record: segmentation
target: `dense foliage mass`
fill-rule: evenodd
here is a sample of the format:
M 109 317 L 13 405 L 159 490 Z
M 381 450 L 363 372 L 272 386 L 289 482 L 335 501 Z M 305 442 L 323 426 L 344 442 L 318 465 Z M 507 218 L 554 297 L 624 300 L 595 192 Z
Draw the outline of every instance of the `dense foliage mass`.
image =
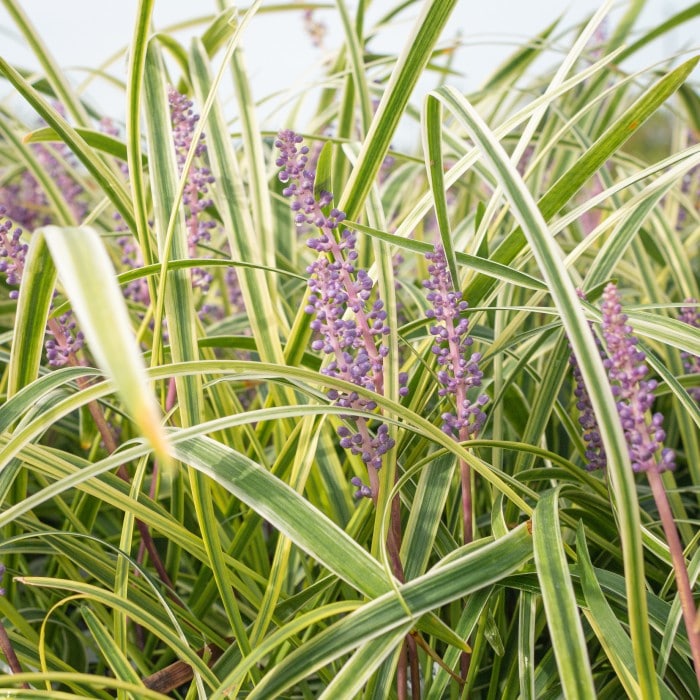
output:
M 55 63 L 17 1 L 4 4 L 43 68 L 36 76 L 0 58 L 0 75 L 11 91 L 0 107 L 0 358 L 2 373 L 0 415 L 0 695 L 21 698 L 620 698 L 697 698 L 700 675 L 700 622 L 693 594 L 700 568 L 697 528 L 700 491 L 699 94 L 692 74 L 699 58 L 690 51 L 639 71 L 633 61 L 648 44 L 700 15 L 696 5 L 648 32 L 635 30 L 641 0 L 608 17 L 611 1 L 579 27 L 551 26 L 512 54 L 478 91 L 466 95 L 453 86 L 463 68 L 445 27 L 457 0 L 397 3 L 373 24 L 363 1 L 352 16 L 342 0 L 325 13 L 308 5 L 260 2 L 193 21 L 194 39 L 186 45 L 176 29 L 153 32 L 153 1 L 142 0 L 127 57 L 125 118 L 102 114 Z M 254 101 L 239 45 L 264 9 L 324 55 L 324 76 L 301 98 L 290 93 L 273 112 Z M 395 22 L 411 20 L 400 55 L 377 54 L 372 45 Z M 328 22 L 343 26 L 343 42 L 323 45 Z

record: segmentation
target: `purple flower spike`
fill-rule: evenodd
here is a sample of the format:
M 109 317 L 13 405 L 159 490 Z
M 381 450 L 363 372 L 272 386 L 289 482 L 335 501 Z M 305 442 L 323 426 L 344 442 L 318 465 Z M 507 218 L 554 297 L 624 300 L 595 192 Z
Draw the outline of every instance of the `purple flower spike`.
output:
M 274 144 L 280 152 L 275 164 L 281 168 L 278 177 L 284 185 L 283 195 L 290 198 L 295 224 L 299 226 L 314 226 L 319 234 L 308 242 L 309 247 L 318 252 L 319 256 L 307 269 L 310 293 L 305 311 L 314 317 L 310 325 L 316 335 L 311 348 L 326 355 L 330 359 L 321 371 L 328 376 L 341 379 L 378 394 L 383 394 L 384 380 L 383 361 L 389 350 L 382 340 L 388 334 L 387 315 L 382 301 L 376 297 L 373 282 L 365 270 L 357 268 L 356 235 L 346 228 L 339 236 L 335 231 L 346 217 L 341 210 L 330 208 L 333 198 L 330 192 L 314 193 L 315 171 L 310 162 L 310 149 L 303 144 L 303 137 L 290 130 L 282 130 Z M 341 447 L 360 457 L 367 466 L 378 470 L 382 465 L 382 458 L 394 445 L 385 424 L 381 424 L 373 437 L 368 426 L 368 418 L 347 417 L 348 421 L 354 423 L 355 431 L 344 425 L 338 431 Z M 352 392 L 329 390 L 328 397 L 341 407 L 370 412 L 376 410 L 376 402 Z M 374 496 L 371 489 L 357 480 L 357 496 Z M 404 386 L 407 378 L 402 375 L 399 382 Z
M 195 157 L 198 161 L 196 165 L 192 165 L 187 175 L 187 181 L 183 195 L 183 204 L 185 208 L 188 233 L 189 255 L 196 258 L 198 246 L 207 244 L 211 239 L 211 232 L 216 226 L 216 221 L 206 216 L 205 210 L 213 205 L 209 194 L 209 186 L 215 181 L 210 170 L 200 162 L 207 152 L 203 133 L 196 146 Z M 171 87 L 168 92 L 175 150 L 179 171 L 182 173 L 199 117 L 193 110 L 193 102 Z M 214 277 L 209 272 L 201 268 L 193 268 L 192 273 L 192 285 L 206 294 Z
M 627 322 L 628 316 L 623 313 L 617 288 L 612 282 L 605 289 L 601 308 L 603 337 L 608 356 L 604 361 L 608 374 L 625 435 L 634 471 L 646 471 L 650 469 L 661 471 L 675 468 L 673 450 L 661 448 L 666 435 L 662 428 L 663 416 L 657 412 L 648 421 L 647 416 L 653 404 L 653 392 L 657 385 L 657 381 L 644 379 L 648 373 L 645 354 L 637 347 L 638 342 Z
M 8 217 L 0 222 L 0 273 L 6 274 L 6 284 L 17 288 L 21 285 L 28 245 L 22 242 L 22 229 L 14 224 Z M 48 362 L 52 366 L 59 367 L 64 365 L 83 347 L 84 339 L 82 332 L 76 330 L 76 324 L 72 317 L 72 312 L 68 312 L 57 319 L 53 319 L 49 321 L 48 333 L 53 337 L 45 342 Z M 16 300 L 19 296 L 19 289 L 12 289 L 9 293 L 10 299 Z M 8 215 L 4 206 L 0 205 L 0 219 Z
M 598 424 L 593 409 L 588 392 L 585 386 L 576 357 L 572 353 L 569 358 L 575 383 L 574 394 L 576 398 L 576 406 L 579 412 L 579 423 L 583 429 L 583 439 L 586 444 L 585 457 L 587 461 L 586 468 L 590 471 L 598 469 L 605 469 L 607 465 L 607 459 Z
M 583 439 L 586 444 L 585 455 L 587 461 L 586 468 L 590 471 L 598 469 L 605 469 L 607 465 L 607 459 L 598 424 L 580 369 L 576 356 L 572 352 L 569 357 L 569 363 L 571 367 L 575 383 L 574 394 L 576 398 L 576 406 L 579 412 L 579 423 L 583 429 Z M 601 359 L 606 360 L 599 338 L 594 335 L 595 340 Z M 579 297 L 585 300 L 585 295 L 582 290 L 577 290 Z M 589 328 L 593 334 L 592 324 L 588 322 Z
M 697 300 L 690 298 L 684 302 L 689 306 L 681 307 L 679 319 L 684 322 L 695 328 L 700 328 L 700 316 L 697 306 Z M 700 374 L 700 356 L 690 354 L 682 351 L 681 355 L 683 362 L 684 369 L 687 374 Z M 700 387 L 692 387 L 688 392 L 695 400 L 700 403 Z
M 488 401 L 488 395 L 480 394 L 472 401 L 466 396 L 471 388 L 480 387 L 483 374 L 479 369 L 480 353 L 471 353 L 472 338 L 468 336 L 468 319 L 463 315 L 469 306 L 462 298 L 461 292 L 455 290 L 451 280 L 444 249 L 437 244 L 433 252 L 425 254 L 430 263 L 428 270 L 431 278 L 422 284 L 429 290 L 427 297 L 432 306 L 425 314 L 434 321 L 429 333 L 435 338 L 432 351 L 437 357 L 438 370 L 437 376 L 441 386 L 438 392 L 441 397 L 452 396 L 455 402 L 455 412 L 442 413 L 442 431 L 463 440 L 476 438 L 487 417 L 482 408 Z

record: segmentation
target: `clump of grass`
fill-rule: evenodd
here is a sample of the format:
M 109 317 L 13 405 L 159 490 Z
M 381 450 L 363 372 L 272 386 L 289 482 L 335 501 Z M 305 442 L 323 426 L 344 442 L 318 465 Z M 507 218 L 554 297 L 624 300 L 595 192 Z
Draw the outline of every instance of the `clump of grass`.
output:
M 361 3 L 355 19 L 338 3 L 345 41 L 331 48 L 308 120 L 292 95 L 272 112 L 254 101 L 238 44 L 263 3 L 197 20 L 191 45 L 180 45 L 176 28 L 151 32 L 151 4 L 145 3 L 127 53 L 127 112 L 123 124 L 86 102 L 60 71 L 16 3 L 6 3 L 44 69 L 38 82 L 0 58 L 0 72 L 13 89 L 0 122 L 0 270 L 3 274 L 0 439 L 0 650 L 7 664 L 0 685 L 14 696 L 176 698 L 273 697 L 697 697 L 700 668 L 700 632 L 693 594 L 698 572 L 700 334 L 697 319 L 698 170 L 696 56 L 676 56 L 659 66 L 633 72 L 628 60 L 657 36 L 691 19 L 683 12 L 629 44 L 637 5 L 617 24 L 603 25 L 610 2 L 583 24 L 565 30 L 557 22 L 511 56 L 477 92 L 463 95 L 452 85 L 460 54 L 443 50 L 453 0 L 425 4 L 397 57 L 377 57 L 370 39 L 412 11 L 399 3 L 373 27 Z M 267 7 L 318 44 L 331 18 L 301 4 L 294 8 Z M 422 136 L 411 148 L 391 145 L 406 125 Z M 426 73 L 439 79 L 433 90 L 421 88 Z M 233 79 L 235 106 L 220 86 Z M 658 142 L 659 123 L 671 140 Z

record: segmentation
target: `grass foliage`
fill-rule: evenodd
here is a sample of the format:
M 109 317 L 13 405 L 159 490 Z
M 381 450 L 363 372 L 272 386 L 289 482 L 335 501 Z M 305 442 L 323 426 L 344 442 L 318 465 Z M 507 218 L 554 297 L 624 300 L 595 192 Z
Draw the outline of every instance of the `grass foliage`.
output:
M 599 297 L 613 280 L 658 384 L 654 409 L 665 415 L 666 445 L 676 452 L 676 470 L 662 475 L 692 586 L 700 571 L 697 522 L 700 487 L 700 373 L 688 372 L 688 359 L 700 355 L 699 329 L 679 320 L 680 307 L 698 297 L 700 99 L 692 74 L 699 58 L 690 51 L 640 71 L 629 68 L 646 44 L 700 15 L 697 3 L 647 33 L 635 29 L 643 1 L 631 0 L 615 23 L 604 25 L 611 1 L 579 27 L 554 24 L 512 53 L 479 90 L 466 95 L 452 86 L 462 67 L 449 50 L 447 23 L 457 0 L 392 3 L 376 26 L 366 16 L 368 2 L 331 2 L 344 41 L 325 49 L 325 73 L 310 93 L 255 103 L 239 42 L 259 13 L 274 13 L 304 40 L 301 15 L 315 32 L 313 5 L 255 2 L 192 22 L 196 37 L 185 45 L 175 30 L 152 32 L 153 0 L 142 0 L 128 53 L 125 122 L 111 122 L 64 76 L 15 0 L 3 2 L 43 68 L 34 75 L 0 58 L 0 75 L 13 92 L 0 106 L 0 203 L 28 246 L 19 287 L 7 282 L 0 292 L 0 561 L 6 568 L 0 605 L 0 646 L 7 659 L 0 695 L 21 698 L 556 698 L 697 698 L 698 683 L 668 542 L 647 478 L 633 473 L 613 395 L 590 328 L 600 329 Z M 277 176 L 275 132 L 295 127 L 316 159 L 316 191 L 330 190 L 357 236 L 358 260 L 386 304 L 388 331 L 382 396 L 326 374 L 328 360 L 312 348 L 306 270 L 318 254 L 306 245 L 313 227 L 296 225 Z M 469 330 L 481 357 L 487 419 L 479 438 L 460 442 L 440 429 L 442 402 L 426 309 L 427 252 L 439 242 L 469 309 Z M 355 499 L 351 477 L 368 478 L 362 458 L 339 446 L 338 427 L 361 423 L 374 431 L 384 422 L 394 443 L 377 472 L 374 499 Z M 609 462 L 604 474 L 587 471 L 569 356 L 573 349 L 591 397 Z M 61 367 L 52 366 L 45 348 L 70 310 L 86 341 Z M 198 118 L 189 148 L 176 150 L 170 88 L 190 98 Z M 371 39 L 410 16 L 398 56 L 373 54 Z M 335 406 L 327 391 L 353 391 L 377 403 L 370 423 L 361 409 Z M 193 244 L 193 225 L 206 220 L 210 235 Z M 464 522 L 465 473 L 473 502 Z M 191 184 L 195 170 L 207 177 L 206 191 Z M 394 146 L 406 133 L 415 136 L 411 147 Z

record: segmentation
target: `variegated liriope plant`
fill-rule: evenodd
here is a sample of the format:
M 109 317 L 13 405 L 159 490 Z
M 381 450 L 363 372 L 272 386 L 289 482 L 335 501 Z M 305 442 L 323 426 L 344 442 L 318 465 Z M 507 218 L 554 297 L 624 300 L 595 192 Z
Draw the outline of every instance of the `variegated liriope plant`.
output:
M 188 44 L 174 27 L 153 31 L 153 0 L 140 2 L 125 60 L 107 66 L 125 86 L 127 113 L 103 115 L 58 66 L 18 2 L 3 4 L 38 60 L 39 73 L 31 76 L 0 57 L 0 72 L 10 89 L 0 120 L 1 392 L 0 539 L 0 692 L 17 697 L 224 698 L 697 697 L 700 641 L 697 609 L 700 380 L 697 78 L 692 50 L 640 71 L 634 60 L 646 45 L 698 17 L 690 7 L 649 31 L 635 25 L 643 3 L 631 3 L 620 16 L 608 1 L 580 26 L 556 21 L 519 48 L 473 93 L 455 88 L 468 67 L 449 25 L 457 1 L 383 4 L 379 17 L 340 1 L 330 8 L 255 2 L 240 12 L 219 1 L 216 15 L 193 20 Z M 240 46 L 266 14 L 317 52 L 318 75 L 299 92 L 275 63 L 276 86 L 267 99 L 244 62 Z M 402 47 L 390 56 L 380 42 L 395 23 L 402 27 Z

